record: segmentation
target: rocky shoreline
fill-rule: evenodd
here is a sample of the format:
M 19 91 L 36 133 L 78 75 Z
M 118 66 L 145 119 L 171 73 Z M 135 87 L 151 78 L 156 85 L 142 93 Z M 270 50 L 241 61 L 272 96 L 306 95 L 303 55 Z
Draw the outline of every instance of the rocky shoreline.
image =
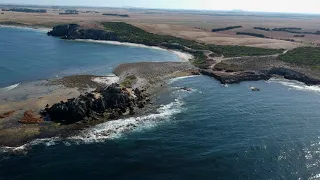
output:
M 148 63 L 131 63 L 119 65 L 113 72 L 118 76 L 110 77 L 83 75 L 78 75 L 49 80 L 31 84 L 21 85 L 21 91 L 18 87 L 2 97 L 4 99 L 13 95 L 17 97 L 12 97 L 14 100 L 3 101 L 0 105 L 0 128 L 0 146 L 6 146 L 15 147 L 20 146 L 35 139 L 57 137 L 66 138 L 75 135 L 84 129 L 105 122 L 123 118 L 140 116 L 149 112 L 153 111 L 156 107 L 152 105 L 157 96 L 157 92 L 165 87 L 166 81 L 171 78 L 181 76 L 185 76 L 198 73 L 196 69 L 188 63 L 171 62 L 155 63 L 152 62 Z M 31 93 L 30 97 L 23 99 L 19 98 L 30 94 L 24 89 L 37 89 L 38 91 Z
M 200 70 L 200 73 L 214 78 L 219 81 L 220 81 L 221 84 L 230 84 L 239 83 L 243 81 L 249 81 L 268 80 L 274 77 L 282 77 L 289 80 L 294 80 L 302 82 L 306 84 L 307 85 L 318 85 L 320 84 L 320 80 L 318 79 L 313 78 L 309 77 L 304 74 L 290 69 L 280 67 L 278 68 L 273 68 L 269 70 L 257 71 L 253 71 L 229 72 L 218 71 L 206 70 Z
M 201 67 L 199 71 L 203 74 L 215 78 L 223 84 L 238 83 L 243 81 L 247 81 L 266 80 L 276 76 L 280 76 L 290 80 L 296 80 L 304 83 L 308 85 L 315 85 L 320 84 L 320 76 L 317 71 L 310 71 L 308 67 L 298 67 L 294 65 L 282 62 L 278 59 L 278 55 L 272 55 L 268 56 L 257 56 L 237 58 L 229 58 L 222 61 L 229 66 L 239 66 L 240 68 L 235 69 L 233 68 L 229 69 L 217 68 L 217 64 L 212 64 L 215 63 L 214 58 L 208 58 L 206 63 L 206 67 Z M 88 39 L 99 40 L 116 41 L 120 41 L 120 38 L 118 37 L 116 32 L 110 31 L 103 29 L 90 29 L 82 27 L 76 24 L 68 24 L 66 25 L 61 25 L 54 27 L 52 31 L 48 32 L 48 35 L 53 36 L 61 37 L 63 39 L 75 40 L 76 39 Z
M 286 63 L 281 61 L 275 56 L 266 56 L 264 57 L 250 57 L 234 58 L 226 59 L 216 64 L 210 68 L 199 70 L 203 74 L 215 78 L 223 84 L 239 83 L 243 81 L 248 81 L 267 80 L 274 77 L 281 77 L 290 80 L 294 80 L 302 82 L 308 85 L 320 85 L 320 72 L 315 69 L 309 67 L 303 66 L 299 66 L 292 64 Z
M 247 81 L 266 80 L 277 75 L 292 80 L 297 80 L 310 85 L 320 84 L 320 75 L 317 71 L 311 70 L 306 67 L 299 67 L 279 61 L 276 56 L 263 56 L 259 57 L 251 57 L 220 59 L 219 62 L 215 62 L 214 58 L 207 61 L 208 66 L 203 68 L 196 68 L 188 62 L 164 62 L 160 63 L 156 62 L 132 63 L 122 64 L 114 69 L 114 74 L 118 77 L 116 82 L 107 79 L 111 77 L 81 75 L 65 77 L 60 79 L 50 80 L 40 84 L 31 85 L 31 90 L 23 93 L 17 92 L 12 98 L 10 93 L 3 97 L 3 102 L 0 106 L 0 145 L 7 146 L 19 146 L 38 138 L 63 137 L 67 137 L 76 133 L 86 128 L 100 123 L 125 117 L 138 116 L 146 112 L 146 107 L 152 107 L 152 103 L 158 91 L 166 87 L 166 80 L 176 77 L 201 74 L 213 77 L 218 80 L 223 84 L 238 83 L 242 81 Z M 87 39 L 117 41 L 119 40 L 116 33 L 100 29 L 84 28 L 74 24 L 56 26 L 47 35 L 60 37 L 64 39 Z

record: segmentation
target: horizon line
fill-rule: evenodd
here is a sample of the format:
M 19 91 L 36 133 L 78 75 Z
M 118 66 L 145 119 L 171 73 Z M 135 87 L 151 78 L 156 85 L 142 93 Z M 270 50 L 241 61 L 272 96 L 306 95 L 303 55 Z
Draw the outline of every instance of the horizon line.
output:
M 136 9 L 155 10 L 161 10 L 188 11 L 209 11 L 215 12 L 213 11 L 228 12 L 242 13 L 240 12 L 247 13 L 271 13 L 290 14 L 311 15 L 320 15 L 320 13 L 306 12 L 290 12 L 270 11 L 256 11 L 252 10 L 234 9 L 229 10 L 225 9 L 224 10 L 206 9 L 201 9 L 181 8 L 157 8 L 145 7 L 125 6 L 107 6 L 101 5 L 103 6 L 81 5 L 53 5 L 47 4 L 49 5 L 37 4 L 33 4 L 15 3 L 0 3 L 0 7 L 2 5 L 11 5 L 20 6 L 18 5 L 25 6 L 32 6 L 45 7 L 49 6 L 66 7 L 79 7 L 98 8 L 109 8 L 128 9 Z

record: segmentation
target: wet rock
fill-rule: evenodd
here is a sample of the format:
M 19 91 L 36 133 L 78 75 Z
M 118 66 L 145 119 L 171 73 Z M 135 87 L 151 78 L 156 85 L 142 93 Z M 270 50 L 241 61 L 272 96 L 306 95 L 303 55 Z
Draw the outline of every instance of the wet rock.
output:
M 0 114 L 0 119 L 2 119 L 7 118 L 11 116 L 16 112 L 14 111 L 8 111 L 10 112 L 6 112 L 2 114 Z
M 44 121 L 43 120 L 41 117 L 34 115 L 34 113 L 30 110 L 27 111 L 26 110 L 21 120 L 17 122 L 24 124 L 38 124 Z

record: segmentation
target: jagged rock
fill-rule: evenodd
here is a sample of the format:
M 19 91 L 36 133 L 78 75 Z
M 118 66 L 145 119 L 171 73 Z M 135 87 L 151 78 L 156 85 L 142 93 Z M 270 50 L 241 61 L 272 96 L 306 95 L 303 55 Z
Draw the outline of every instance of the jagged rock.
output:
M 277 75 L 282 76 L 286 79 L 292 80 L 296 80 L 302 82 L 303 82 L 308 85 L 315 85 L 320 84 L 320 80 L 315 79 L 307 76 L 306 75 L 296 71 L 286 68 L 273 68 L 268 71 L 264 72 L 267 74 L 272 75 Z
M 136 89 L 135 92 L 135 96 L 138 98 L 133 98 L 127 91 L 126 89 L 122 89 L 118 84 L 113 84 L 105 88 L 101 88 L 95 91 L 96 94 L 92 93 L 88 93 L 80 96 L 76 98 L 70 99 L 66 102 L 62 102 L 55 104 L 50 108 L 45 108 L 50 117 L 52 121 L 60 122 L 66 124 L 75 123 L 87 119 L 99 120 L 101 116 L 110 119 L 114 119 L 118 118 L 129 109 L 130 110 L 130 114 L 134 114 L 134 110 L 133 106 L 138 102 L 140 108 L 144 107 L 143 96 L 140 90 Z

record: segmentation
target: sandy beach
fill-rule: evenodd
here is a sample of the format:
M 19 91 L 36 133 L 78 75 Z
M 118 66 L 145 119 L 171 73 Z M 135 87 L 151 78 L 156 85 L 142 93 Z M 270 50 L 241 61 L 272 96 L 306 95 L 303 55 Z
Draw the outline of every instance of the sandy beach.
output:
M 187 62 L 194 57 L 190 54 L 184 52 L 172 50 L 167 49 L 155 46 L 149 46 L 141 44 L 131 43 L 122 42 L 114 41 L 97 40 L 83 39 L 77 39 L 74 41 L 84 42 L 97 43 L 106 44 L 122 46 L 127 46 L 143 48 L 148 48 L 152 49 L 168 51 L 171 52 L 176 55 L 183 61 Z

